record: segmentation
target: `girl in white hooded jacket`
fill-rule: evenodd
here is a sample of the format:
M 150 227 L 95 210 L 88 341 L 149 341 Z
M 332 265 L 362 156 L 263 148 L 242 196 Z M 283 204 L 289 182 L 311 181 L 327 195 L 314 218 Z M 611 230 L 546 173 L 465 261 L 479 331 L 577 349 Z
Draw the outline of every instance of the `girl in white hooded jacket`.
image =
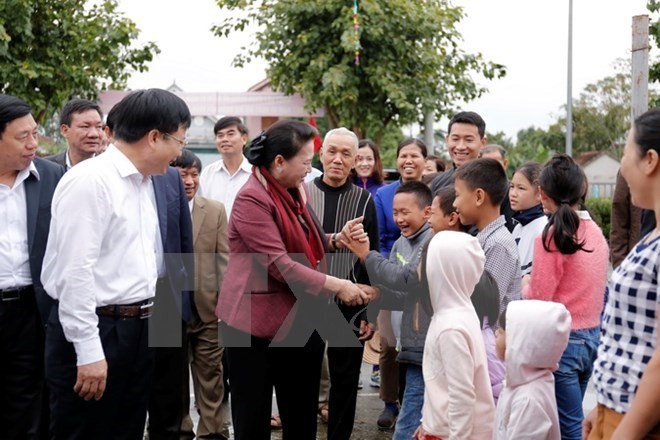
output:
M 470 297 L 484 270 L 484 253 L 477 239 L 463 232 L 443 231 L 435 234 L 422 256 L 421 277 L 423 287 L 421 297 L 426 308 L 432 309 L 432 316 L 424 348 L 423 361 L 423 373 L 425 388 L 422 416 L 422 424 L 416 433 L 416 438 L 426 440 L 491 439 L 494 419 L 494 405 L 488 370 L 487 359 L 480 323 Z
M 505 361 L 506 369 L 505 384 L 499 398 L 496 415 L 494 440 L 514 439 L 519 440 L 557 440 L 561 438 L 558 416 L 553 372 L 557 369 L 561 357 L 568 343 L 571 325 L 571 315 L 563 304 L 535 299 L 510 302 L 500 317 L 496 343 L 498 354 Z

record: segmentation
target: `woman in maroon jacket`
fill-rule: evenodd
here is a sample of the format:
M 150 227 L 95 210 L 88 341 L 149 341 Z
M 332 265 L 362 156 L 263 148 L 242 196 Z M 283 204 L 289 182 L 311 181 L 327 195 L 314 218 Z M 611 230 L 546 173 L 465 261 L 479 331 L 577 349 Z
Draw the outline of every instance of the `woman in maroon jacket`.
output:
M 324 342 L 314 329 L 320 317 L 314 312 L 335 295 L 345 303 L 357 305 L 368 302 L 368 296 L 353 283 L 323 274 L 326 239 L 314 215 L 307 205 L 304 178 L 310 171 L 316 130 L 304 122 L 280 121 L 252 141 L 246 153 L 247 160 L 253 165 L 253 174 L 238 194 L 233 206 L 228 232 L 230 257 L 216 312 L 221 321 L 223 344 L 227 347 L 232 398 L 231 402 L 235 439 L 270 439 L 270 418 L 273 386 L 276 391 L 284 439 L 316 439 L 316 409 Z

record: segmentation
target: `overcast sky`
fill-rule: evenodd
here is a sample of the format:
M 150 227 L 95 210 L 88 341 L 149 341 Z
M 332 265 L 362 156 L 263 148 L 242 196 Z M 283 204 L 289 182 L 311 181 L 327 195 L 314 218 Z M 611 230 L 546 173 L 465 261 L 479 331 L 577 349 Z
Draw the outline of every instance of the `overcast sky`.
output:
M 485 83 L 490 92 L 478 100 L 465 105 L 465 109 L 477 111 L 484 117 L 490 132 L 503 131 L 512 138 L 518 130 L 532 126 L 546 128 L 560 112 L 566 101 L 567 65 L 568 0 L 456 0 L 454 4 L 463 6 L 466 16 L 459 26 L 464 38 L 464 49 L 469 52 L 481 52 L 486 59 L 506 65 L 509 72 L 504 79 Z M 161 50 L 152 63 L 149 72 L 135 74 L 129 82 L 130 88 L 167 87 L 174 81 L 187 92 L 243 91 L 265 77 L 263 61 L 257 61 L 242 69 L 232 68 L 231 62 L 242 46 L 250 41 L 250 34 L 233 34 L 227 39 L 216 38 L 210 31 L 211 25 L 221 23 L 222 13 L 213 0 L 192 0 L 184 3 L 179 0 L 120 0 L 121 10 L 134 20 L 142 31 L 140 41 L 156 41 Z M 573 23 L 573 96 L 577 98 L 583 87 L 613 73 L 613 63 L 617 58 L 630 57 L 632 16 L 647 13 L 645 0 L 574 0 Z M 444 128 L 444 120 L 437 125 Z

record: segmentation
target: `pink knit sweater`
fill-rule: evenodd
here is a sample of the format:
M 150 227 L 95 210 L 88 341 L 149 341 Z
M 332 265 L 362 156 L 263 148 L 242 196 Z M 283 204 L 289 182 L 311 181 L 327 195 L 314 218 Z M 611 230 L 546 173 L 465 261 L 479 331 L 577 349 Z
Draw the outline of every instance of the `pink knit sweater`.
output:
M 550 245 L 551 252 L 546 251 L 543 247 L 541 236 L 537 237 L 534 243 L 533 269 L 530 282 L 523 290 L 523 298 L 551 301 L 564 304 L 572 316 L 572 330 L 592 328 L 600 325 L 600 314 L 602 309 L 607 278 L 609 248 L 601 230 L 595 222 L 591 220 L 585 211 L 580 211 L 580 224 L 578 228 L 578 238 L 585 243 L 584 247 L 592 252 L 579 251 L 571 255 L 564 255 L 557 251 L 553 241 Z

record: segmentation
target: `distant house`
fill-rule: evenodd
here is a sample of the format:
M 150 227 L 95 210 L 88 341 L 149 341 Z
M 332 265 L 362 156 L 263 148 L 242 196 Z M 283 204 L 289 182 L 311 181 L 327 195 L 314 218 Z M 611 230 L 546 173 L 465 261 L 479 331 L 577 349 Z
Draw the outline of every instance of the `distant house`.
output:
M 581 165 L 587 177 L 589 185 L 589 190 L 588 195 L 591 197 L 606 197 L 611 198 L 613 194 L 616 181 L 616 177 L 620 166 L 619 160 L 605 151 L 588 151 L 580 154 L 574 158 L 577 163 Z
M 281 118 L 308 118 L 310 114 L 304 107 L 305 101 L 300 95 L 285 95 L 281 93 L 272 91 L 269 80 L 263 80 L 245 92 L 185 92 L 175 82 L 166 89 L 181 97 L 187 103 L 192 115 L 192 121 L 191 126 L 187 133 L 189 143 L 188 147 L 200 157 L 204 166 L 218 159 L 220 156 L 216 149 L 213 128 L 217 120 L 223 116 L 237 116 L 243 119 L 250 132 L 250 137 L 255 136 Z M 106 91 L 99 94 L 99 104 L 105 114 L 129 92 L 125 91 Z M 312 114 L 315 118 L 323 116 L 323 110 L 319 110 Z
M 202 162 L 203 166 L 208 164 L 220 158 L 215 145 L 215 137 L 213 133 L 213 128 L 218 118 L 213 115 L 202 115 L 193 113 L 192 118 L 191 125 L 187 132 L 186 137 L 188 141 L 187 148 L 192 149 Z M 183 89 L 174 82 L 165 90 L 178 94 L 184 93 Z

